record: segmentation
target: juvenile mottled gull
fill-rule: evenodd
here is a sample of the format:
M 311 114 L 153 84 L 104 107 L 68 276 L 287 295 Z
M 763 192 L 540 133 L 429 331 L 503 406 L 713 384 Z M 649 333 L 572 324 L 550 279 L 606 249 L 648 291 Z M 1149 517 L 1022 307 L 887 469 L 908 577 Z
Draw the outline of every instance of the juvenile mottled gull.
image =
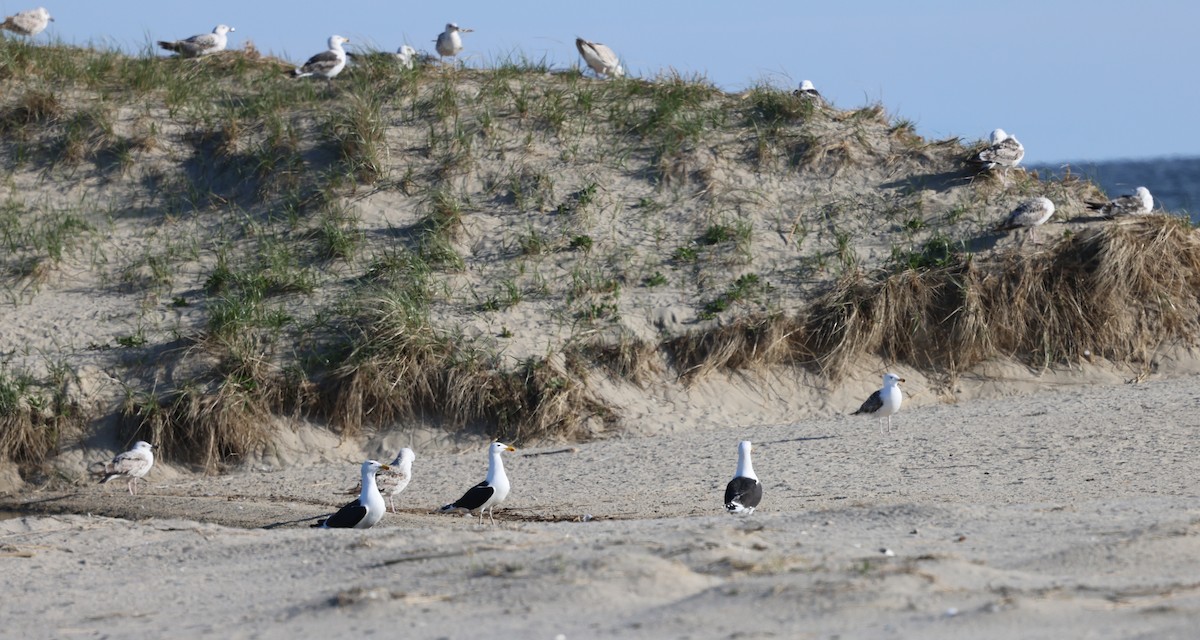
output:
M 232 27 L 222 24 L 216 26 L 211 33 L 195 35 L 183 40 L 171 41 L 157 41 L 158 46 L 162 49 L 179 53 L 181 57 L 190 58 L 213 54 L 224 50 L 227 45 L 227 34 L 236 30 Z
M 735 477 L 727 484 L 724 500 L 725 509 L 729 512 L 735 514 L 751 514 L 761 501 L 763 490 L 762 485 L 754 472 L 751 457 L 752 445 L 750 441 L 741 441 L 738 447 L 738 462 Z
M 1025 152 L 1023 146 L 1016 137 L 998 128 L 991 133 L 990 144 L 968 159 L 969 162 L 980 165 L 987 171 L 999 166 L 1003 171 L 1004 180 L 1007 181 L 1008 170 L 1018 165 L 1023 158 Z
M 436 43 L 436 49 L 439 55 L 443 57 L 454 57 L 463 50 L 463 46 L 462 39 L 460 34 L 472 32 L 472 29 L 461 28 L 455 23 L 448 23 L 442 33 L 437 36 Z
M 576 42 L 577 49 L 586 63 L 598 76 L 602 75 L 611 78 L 619 78 L 624 75 L 624 71 L 615 52 L 610 47 L 598 42 L 593 42 L 577 37 Z
M 485 480 L 471 488 L 456 502 L 442 506 L 440 512 L 464 512 L 468 514 L 478 513 L 482 524 L 483 512 L 487 510 L 490 522 L 494 525 L 493 509 L 506 498 L 510 490 L 510 484 L 504 469 L 501 454 L 506 451 L 515 451 L 514 447 L 495 441 L 489 448 L 489 466 L 487 475 Z
M 312 56 L 301 67 L 294 69 L 291 73 L 293 77 L 298 77 L 320 76 L 330 81 L 342 71 L 346 64 L 346 54 L 342 46 L 343 43 L 349 43 L 349 40 L 339 35 L 331 35 L 328 40 L 328 50 Z
M 1088 207 L 1099 212 L 1109 218 L 1132 215 L 1142 215 L 1152 212 L 1154 201 L 1150 192 L 1145 186 L 1138 186 L 1134 194 L 1126 194 L 1107 202 L 1089 202 Z
M 129 478 L 128 488 L 131 495 L 137 495 L 136 486 L 138 479 L 144 477 L 154 465 L 153 445 L 143 441 L 137 441 L 131 450 L 116 455 L 111 462 L 105 464 L 104 469 L 105 476 L 100 481 L 101 485 L 115 478 Z
M 892 431 L 891 416 L 899 411 L 903 399 L 903 395 L 898 385 L 899 381 L 904 383 L 904 379 L 893 373 L 886 373 L 883 377 L 883 387 L 872 394 L 853 415 L 870 415 L 880 420 L 881 434 L 883 430 L 883 419 L 886 418 L 888 432 Z
M 48 24 L 55 20 L 43 6 L 30 10 L 22 11 L 6 18 L 0 25 L 0 29 L 5 29 L 23 36 L 36 36 L 47 28 Z
M 1046 197 L 1038 197 L 1021 202 L 995 230 L 1000 231 L 1028 228 L 1030 238 L 1036 242 L 1035 228 L 1046 222 L 1055 212 L 1055 204 Z
M 793 92 L 793 95 L 817 100 L 821 100 L 821 95 L 815 88 L 814 84 L 809 80 L 803 80 L 798 89 Z
M 312 526 L 323 528 L 343 528 L 366 529 L 376 524 L 383 516 L 386 510 L 386 505 L 376 483 L 376 474 L 381 470 L 387 471 L 390 467 L 373 460 L 367 460 L 361 466 L 362 486 L 359 497 L 354 501 L 345 505 L 329 518 L 320 520 Z
M 389 468 L 380 472 L 377 477 L 380 492 L 387 497 L 391 510 L 396 513 L 393 497 L 403 491 L 409 484 L 412 478 L 412 465 L 415 459 L 415 454 L 412 448 L 402 448 L 394 460 L 389 464 Z

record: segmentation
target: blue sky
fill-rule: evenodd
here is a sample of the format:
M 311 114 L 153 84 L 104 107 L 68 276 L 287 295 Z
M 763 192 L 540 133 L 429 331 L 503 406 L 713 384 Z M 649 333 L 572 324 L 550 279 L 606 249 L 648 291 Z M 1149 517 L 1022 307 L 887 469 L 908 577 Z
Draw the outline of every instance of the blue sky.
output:
M 389 51 L 404 43 L 431 51 L 432 40 L 448 20 L 477 30 L 465 36 L 467 64 L 482 67 L 513 52 L 566 67 L 577 63 L 574 36 L 605 42 L 619 52 L 632 75 L 652 76 L 665 69 L 702 74 L 725 90 L 738 90 L 762 82 L 791 87 L 808 78 L 835 104 L 846 109 L 880 101 L 893 116 L 913 120 L 923 136 L 981 138 L 998 126 L 1016 135 L 1027 148 L 1026 164 L 1200 154 L 1200 131 L 1194 115 L 1200 99 L 1195 67 L 1200 58 L 1200 3 L 1186 0 L 1082 1 L 869 0 L 819 3 L 797 1 L 713 2 L 607 0 L 602 4 L 524 0 L 458 2 L 209 0 L 202 2 L 98 0 L 0 0 L 4 15 L 43 3 L 57 19 L 47 34 L 69 43 L 112 47 L 137 52 L 153 39 L 174 39 L 208 31 L 218 23 L 232 24 L 231 47 L 251 39 L 260 50 L 299 61 L 324 48 L 325 39 L 334 33 Z M 332 4 L 336 13 L 320 13 Z

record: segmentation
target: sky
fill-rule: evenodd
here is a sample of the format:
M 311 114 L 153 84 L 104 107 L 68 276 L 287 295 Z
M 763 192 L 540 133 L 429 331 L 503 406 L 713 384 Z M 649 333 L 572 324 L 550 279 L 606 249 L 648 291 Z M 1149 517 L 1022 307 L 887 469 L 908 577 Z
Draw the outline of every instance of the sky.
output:
M 403 43 L 427 51 L 447 21 L 476 31 L 464 35 L 466 65 L 483 68 L 511 56 L 543 60 L 562 68 L 580 63 L 573 44 L 576 35 L 607 44 L 618 52 L 631 76 L 651 77 L 668 70 L 701 75 L 724 90 L 737 91 L 760 84 L 791 88 L 808 78 L 836 106 L 849 109 L 880 102 L 893 117 L 911 120 L 924 137 L 980 139 L 999 126 L 1019 138 L 1026 148 L 1026 165 L 1200 155 L 1200 128 L 1195 117 L 1200 94 L 1195 66 L 1200 60 L 1200 3 L 1192 0 L 1090 0 L 845 0 L 841 2 L 757 1 L 606 0 L 603 4 L 522 0 L 457 2 L 216 0 L 202 2 L 109 0 L 41 0 L 56 20 L 43 36 L 78 45 L 115 48 L 137 54 L 156 39 L 176 39 L 209 31 L 220 22 L 236 27 L 229 46 L 240 47 L 249 39 L 261 51 L 299 62 L 324 49 L 328 36 L 337 32 L 359 46 L 393 51 Z M 32 2 L 0 0 L 3 15 L 36 6 Z

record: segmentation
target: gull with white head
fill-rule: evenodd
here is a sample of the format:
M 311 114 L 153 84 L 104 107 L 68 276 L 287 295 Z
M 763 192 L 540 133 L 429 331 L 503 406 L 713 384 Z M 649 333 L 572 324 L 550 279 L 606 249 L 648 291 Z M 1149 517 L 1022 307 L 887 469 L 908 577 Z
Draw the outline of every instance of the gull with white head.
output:
M 601 43 L 590 41 L 577 37 L 576 42 L 577 49 L 587 65 L 599 76 L 603 76 L 611 78 L 619 78 L 624 76 L 624 70 L 616 54 L 611 48 Z
M 19 12 L 6 18 L 0 25 L 0 30 L 7 30 L 20 35 L 31 37 L 36 36 L 46 29 L 49 23 L 55 20 L 43 6 L 38 8 Z
M 515 451 L 515 448 L 500 442 L 493 442 L 489 447 L 489 464 L 486 479 L 468 490 L 462 497 L 453 503 L 442 506 L 439 511 L 444 513 L 453 512 L 462 512 L 466 514 L 478 513 L 482 524 L 483 514 L 486 510 L 491 522 L 494 526 L 493 508 L 505 500 L 510 490 L 510 484 L 505 472 L 501 454 L 507 451 Z
M 351 41 L 339 35 L 331 35 L 328 40 L 328 50 L 314 55 L 307 60 L 302 66 L 295 69 L 290 73 L 294 77 L 322 77 L 331 82 L 344 68 L 346 64 L 346 53 L 341 45 Z
M 1088 207 L 1093 210 L 1098 211 L 1107 218 L 1113 218 L 1134 215 L 1142 215 L 1150 213 L 1153 209 L 1154 201 L 1150 192 L 1145 186 L 1139 186 L 1133 194 L 1126 194 L 1106 202 L 1088 202 Z
M 734 477 L 727 485 L 724 498 L 725 509 L 731 514 L 752 514 L 762 499 L 763 487 L 753 469 L 751 458 L 752 443 L 748 441 L 741 441 L 738 447 L 738 463 Z
M 1036 244 L 1036 228 L 1048 221 L 1055 211 L 1055 204 L 1046 197 L 1037 197 L 1021 202 L 1009 215 L 1006 219 L 995 228 L 996 231 L 1004 231 L 1025 228 L 1029 229 L 1029 236 Z
M 374 460 L 366 460 L 361 467 L 361 489 L 359 497 L 354 501 L 345 505 L 330 517 L 318 521 L 313 527 L 326 528 L 342 528 L 365 529 L 372 527 L 381 520 L 386 510 L 386 505 L 377 485 L 376 474 L 381 470 L 386 471 L 391 468 Z
M 154 465 L 153 445 L 144 441 L 137 441 L 131 450 L 119 454 L 104 466 L 104 477 L 100 481 L 101 485 L 115 478 L 125 478 L 129 480 L 128 489 L 131 495 L 137 495 L 136 485 L 138 480 L 146 475 Z
M 982 166 L 984 170 L 990 170 L 999 166 L 1003 171 L 1004 179 L 1007 183 L 1007 174 L 1010 169 L 1017 166 L 1023 158 L 1025 151 L 1023 146 L 1016 137 L 997 127 L 990 135 L 990 144 L 969 158 L 969 162 Z
M 890 434 L 892 429 L 891 416 L 899 412 L 903 399 L 903 395 L 897 383 L 906 381 L 893 373 L 886 373 L 883 377 L 883 387 L 873 393 L 852 415 L 869 415 L 880 419 L 881 434 L 883 430 L 883 421 L 886 417 L 887 430 Z
M 815 86 L 811 80 L 803 80 L 798 89 L 793 92 L 794 96 L 807 98 L 815 100 L 821 100 L 821 95 L 815 88 Z
M 396 512 L 393 500 L 394 496 L 402 492 L 409 484 L 412 478 L 412 466 L 415 459 L 415 453 L 411 448 L 405 447 L 400 450 L 398 454 L 385 470 L 381 471 L 377 476 L 380 492 L 387 497 L 392 512 Z
M 236 30 L 232 27 L 222 24 L 216 26 L 211 33 L 196 35 L 182 40 L 170 41 L 158 41 L 157 43 L 160 48 L 178 53 L 183 58 L 193 58 L 213 54 L 224 50 L 227 45 L 227 34 Z
M 436 50 L 441 57 L 456 57 L 463 49 L 463 42 L 460 34 L 472 32 L 474 29 L 461 28 L 455 23 L 448 23 L 442 33 L 437 36 L 436 43 Z

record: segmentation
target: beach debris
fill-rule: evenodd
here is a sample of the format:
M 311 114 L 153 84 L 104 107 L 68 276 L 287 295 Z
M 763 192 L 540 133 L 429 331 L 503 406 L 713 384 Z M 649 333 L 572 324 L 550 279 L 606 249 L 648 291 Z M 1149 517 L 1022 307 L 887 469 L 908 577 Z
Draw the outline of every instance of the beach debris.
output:
M 376 474 L 382 470 L 387 471 L 391 468 L 374 460 L 367 460 L 361 465 L 362 489 L 359 496 L 356 500 L 345 505 L 329 518 L 319 520 L 313 527 L 326 528 L 343 528 L 366 529 L 375 525 L 383 516 L 386 510 L 386 505 L 377 485 Z

